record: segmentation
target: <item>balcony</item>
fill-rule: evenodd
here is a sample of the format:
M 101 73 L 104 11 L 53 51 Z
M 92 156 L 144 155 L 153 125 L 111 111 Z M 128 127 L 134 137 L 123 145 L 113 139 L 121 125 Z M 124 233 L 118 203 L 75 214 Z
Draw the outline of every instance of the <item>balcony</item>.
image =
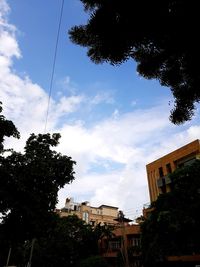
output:
M 171 184 L 171 182 L 172 182 L 170 177 L 168 176 L 170 175 L 167 175 L 164 177 L 166 186 L 167 184 Z
M 163 178 L 159 178 L 158 180 L 157 178 L 157 184 L 158 188 L 162 188 L 160 187 L 164 186 L 164 179 Z
M 164 186 L 165 185 L 171 184 L 172 180 L 171 182 L 171 179 L 169 175 L 166 175 L 158 179 L 157 180 L 157 184 L 158 188 L 160 188 Z

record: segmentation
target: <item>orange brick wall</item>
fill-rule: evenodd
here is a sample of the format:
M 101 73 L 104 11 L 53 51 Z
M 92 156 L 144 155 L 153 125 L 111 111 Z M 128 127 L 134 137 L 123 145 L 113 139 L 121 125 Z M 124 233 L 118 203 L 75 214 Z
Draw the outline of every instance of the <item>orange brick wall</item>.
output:
M 155 201 L 161 192 L 157 185 L 157 181 L 159 178 L 159 168 L 162 167 L 164 176 L 167 175 L 167 170 L 166 165 L 170 163 L 172 171 L 173 172 L 177 167 L 176 165 L 178 161 L 183 160 L 187 158 L 194 157 L 198 157 L 200 154 L 200 140 L 196 140 L 192 142 L 168 154 L 146 165 L 147 174 L 148 182 L 150 197 L 151 202 Z M 166 192 L 170 191 L 170 187 L 168 184 L 166 187 Z

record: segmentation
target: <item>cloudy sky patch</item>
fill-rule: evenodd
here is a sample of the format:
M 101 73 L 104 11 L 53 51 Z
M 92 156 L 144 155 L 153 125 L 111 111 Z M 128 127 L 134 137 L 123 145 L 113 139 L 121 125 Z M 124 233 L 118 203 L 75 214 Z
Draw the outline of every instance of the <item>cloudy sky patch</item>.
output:
M 89 200 L 92 206 L 104 204 L 117 206 L 125 211 L 129 217 L 138 216 L 142 209 L 143 204 L 149 202 L 148 188 L 145 168 L 146 164 L 199 137 L 200 135 L 199 114 L 190 122 L 182 126 L 175 126 L 169 121 L 170 107 L 168 103 L 171 98 L 170 94 L 155 81 L 143 81 L 134 71 L 134 65 L 130 62 L 118 68 L 114 68 L 107 65 L 97 66 L 89 61 L 84 50 L 66 41 L 66 24 L 72 25 L 73 19 L 73 12 L 81 12 L 79 5 L 73 5 L 72 1 L 67 1 L 65 10 L 71 10 L 71 17 L 64 16 L 63 28 L 65 32 L 60 39 L 59 53 L 63 56 L 58 57 L 53 92 L 50 101 L 49 114 L 47 128 L 48 132 L 61 132 L 60 144 L 57 149 L 62 153 L 72 157 L 77 163 L 76 168 L 76 180 L 59 192 L 59 200 L 58 207 L 63 207 L 66 197 L 74 197 L 75 201 L 82 201 Z M 3 103 L 4 115 L 15 123 L 21 134 L 21 140 L 7 139 L 6 145 L 22 151 L 26 140 L 30 133 L 43 133 L 44 129 L 48 102 L 48 81 L 44 87 L 40 84 L 45 84 L 41 72 L 45 75 L 49 65 L 45 65 L 45 60 L 41 60 L 41 66 L 32 70 L 30 65 L 34 60 L 34 50 L 24 56 L 22 51 L 29 48 L 29 44 L 22 35 L 19 41 L 15 31 L 21 31 L 27 33 L 23 25 L 29 26 L 29 30 L 35 38 L 35 42 L 45 42 L 46 50 L 50 49 L 48 39 L 40 40 L 35 31 L 39 31 L 38 36 L 42 36 L 42 31 L 47 30 L 46 35 L 51 39 L 52 32 L 48 29 L 37 29 L 19 13 L 26 9 L 26 13 L 38 12 L 38 19 L 44 7 L 44 3 L 40 3 L 36 8 L 34 1 L 32 0 L 33 10 L 25 4 L 25 0 L 18 2 L 18 6 L 11 1 L 0 0 L 0 99 Z M 50 1 L 46 16 L 47 22 L 56 24 L 56 19 L 52 21 L 52 13 L 56 17 L 59 7 L 55 1 Z M 84 13 L 80 13 L 80 19 L 84 18 Z M 17 27 L 14 22 L 20 25 L 23 29 Z M 15 13 L 11 17 L 9 10 Z M 69 50 L 74 59 L 70 59 Z M 21 75 L 22 70 L 27 75 Z M 19 48 L 21 43 L 23 49 Z

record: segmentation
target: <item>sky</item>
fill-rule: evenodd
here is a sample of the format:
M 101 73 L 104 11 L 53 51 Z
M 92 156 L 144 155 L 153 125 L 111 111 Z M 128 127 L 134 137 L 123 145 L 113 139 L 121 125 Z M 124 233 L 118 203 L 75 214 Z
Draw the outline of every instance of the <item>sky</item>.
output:
M 144 204 L 149 203 L 149 195 L 146 171 L 146 164 L 200 137 L 200 114 L 197 106 L 195 117 L 191 121 L 179 126 L 173 125 L 169 120 L 170 110 L 172 106 L 168 104 L 173 102 L 173 98 L 168 88 L 160 86 L 157 80 L 146 80 L 138 75 L 135 62 L 130 60 L 119 66 L 112 66 L 108 64 L 95 65 L 87 56 L 87 49 L 73 44 L 69 39 L 68 31 L 72 26 L 83 24 L 87 21 L 89 15 L 84 12 L 82 4 L 79 0 L 65 0 L 58 45 L 54 76 L 51 94 L 48 119 L 46 131 L 51 133 L 58 132 L 62 135 L 57 151 L 69 156 L 76 161 L 74 181 L 60 190 L 58 197 L 58 208 L 63 207 L 67 197 L 73 197 L 76 202 L 89 201 L 91 206 L 111 205 L 123 210 L 126 216 L 133 219 L 140 215 Z M 18 151 L 22 151 L 26 141 L 31 133 L 44 133 L 51 77 L 61 5 L 61 0 L 50 0 L 46 1 L 32 0 L 0 0 L 0 99 L 3 103 L 3 114 L 9 119 L 13 121 L 21 134 L 20 141 L 10 138 L 6 140 L 6 147 L 12 147 Z

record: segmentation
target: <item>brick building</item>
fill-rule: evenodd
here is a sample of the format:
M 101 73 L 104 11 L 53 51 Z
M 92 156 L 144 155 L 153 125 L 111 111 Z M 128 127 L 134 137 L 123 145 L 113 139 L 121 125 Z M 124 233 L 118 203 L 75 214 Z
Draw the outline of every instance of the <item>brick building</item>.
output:
M 171 187 L 171 181 L 169 177 L 169 174 L 179 167 L 185 166 L 192 163 L 195 159 L 200 159 L 200 140 L 196 140 L 192 142 L 166 155 L 146 165 L 147 174 L 150 197 L 151 202 L 155 201 L 157 199 L 158 195 L 162 193 L 169 192 Z
M 151 202 L 156 201 L 159 195 L 160 194 L 170 192 L 172 185 L 169 174 L 176 170 L 178 168 L 186 166 L 192 164 L 196 159 L 200 159 L 200 140 L 196 140 L 174 151 L 146 165 L 147 174 L 150 197 Z M 193 254 L 191 255 L 174 255 L 165 257 L 167 260 L 164 264 L 163 262 L 158 266 L 165 267 L 177 267 L 181 266 L 186 267 L 191 267 L 200 266 L 200 254 Z M 147 217 L 151 212 L 153 208 L 144 208 L 143 213 L 144 217 Z
M 124 223 L 117 226 L 116 227 L 113 232 L 113 238 L 109 239 L 105 238 L 102 240 L 102 244 L 100 246 L 100 251 L 102 256 L 106 259 L 109 264 L 110 267 L 120 266 L 139 267 L 141 266 L 141 262 L 140 241 L 140 237 L 141 233 L 139 225 L 131 224 L 133 225 L 125 224 Z

